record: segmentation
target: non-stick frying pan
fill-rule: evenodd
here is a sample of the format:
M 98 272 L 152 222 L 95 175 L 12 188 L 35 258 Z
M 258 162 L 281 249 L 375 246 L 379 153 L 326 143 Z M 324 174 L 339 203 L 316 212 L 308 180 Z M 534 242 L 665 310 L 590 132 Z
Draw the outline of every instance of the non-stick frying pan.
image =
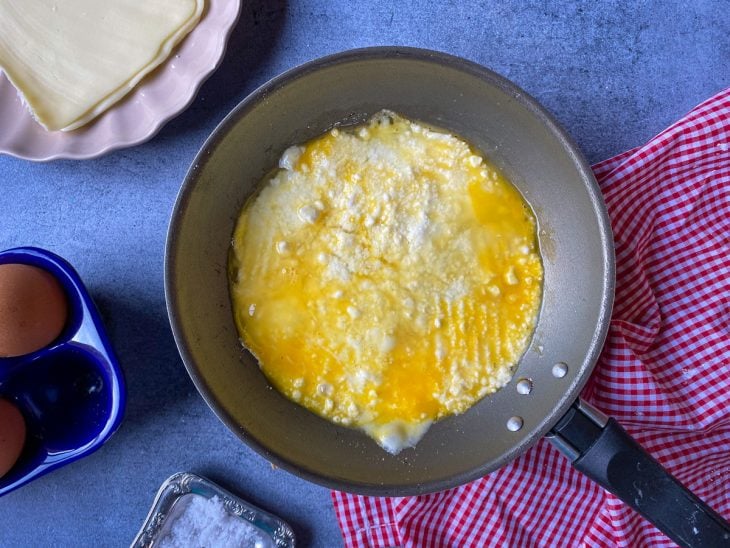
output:
M 614 293 L 614 249 L 608 218 L 592 172 L 573 143 L 543 108 L 507 80 L 473 63 L 439 53 L 405 48 L 370 48 L 327 57 L 292 70 L 264 85 L 239 104 L 210 136 L 191 166 L 173 211 L 166 251 L 166 295 L 171 323 L 182 358 L 198 390 L 217 415 L 240 438 L 272 462 L 307 479 L 335 489 L 374 495 L 400 496 L 439 491 L 473 480 L 503 466 L 546 435 L 573 461 L 574 466 L 617 495 L 679 543 L 689 546 L 730 546 L 730 527 L 715 513 L 678 484 L 613 421 L 577 398 L 596 362 L 606 334 Z M 540 246 L 545 268 L 543 304 L 532 343 L 518 365 L 511 383 L 464 413 L 435 423 L 417 446 L 392 457 L 361 432 L 332 424 L 284 398 L 266 382 L 253 357 L 241 348 L 230 307 L 226 264 L 234 226 L 242 204 L 287 147 L 311 139 L 337 124 L 360 123 L 384 107 L 466 138 L 501 168 L 522 192 L 538 218 Z

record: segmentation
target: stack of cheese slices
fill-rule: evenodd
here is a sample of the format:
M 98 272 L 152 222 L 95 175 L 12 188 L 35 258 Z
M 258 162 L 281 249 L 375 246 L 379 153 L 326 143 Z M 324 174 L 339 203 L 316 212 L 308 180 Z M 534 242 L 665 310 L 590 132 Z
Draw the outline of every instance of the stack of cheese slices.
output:
M 83 126 L 118 102 L 148 74 L 167 59 L 175 47 L 198 23 L 204 10 L 204 0 L 115 0 L 111 2 L 91 0 L 0 0 L 0 67 L 18 91 L 37 121 L 48 131 L 70 131 Z

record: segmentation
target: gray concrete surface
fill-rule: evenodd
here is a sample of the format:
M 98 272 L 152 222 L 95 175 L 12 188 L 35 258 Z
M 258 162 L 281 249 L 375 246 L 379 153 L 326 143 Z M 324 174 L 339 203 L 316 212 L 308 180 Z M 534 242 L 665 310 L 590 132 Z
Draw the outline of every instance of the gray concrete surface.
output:
M 336 546 L 342 543 L 328 491 L 274 468 L 239 442 L 213 415 L 194 389 L 176 352 L 165 312 L 162 266 L 166 225 L 179 185 L 194 154 L 218 121 L 251 90 L 287 68 L 322 55 L 360 46 L 395 44 L 438 49 L 474 60 L 512 79 L 551 110 L 593 162 L 641 144 L 703 100 L 730 84 L 729 4 L 721 1 L 670 2 L 469 2 L 301 0 L 243 1 L 242 14 L 222 66 L 202 89 L 193 105 L 148 143 L 87 162 L 59 161 L 41 165 L 0 155 L 0 249 L 32 244 L 58 252 L 76 266 L 102 311 L 127 377 L 129 398 L 126 419 L 117 434 L 97 453 L 44 477 L 0 499 L 0 547 L 126 546 L 135 535 L 161 482 L 175 471 L 193 471 L 207 476 L 293 524 L 302 546 Z

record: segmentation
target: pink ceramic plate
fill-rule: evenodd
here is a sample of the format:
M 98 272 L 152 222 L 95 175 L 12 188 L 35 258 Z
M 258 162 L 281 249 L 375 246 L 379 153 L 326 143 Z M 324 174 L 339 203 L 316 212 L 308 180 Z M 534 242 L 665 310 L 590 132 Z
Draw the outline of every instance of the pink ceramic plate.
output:
M 113 150 L 141 143 L 153 137 L 167 121 L 185 109 L 192 101 L 201 85 L 220 63 L 228 37 L 239 16 L 241 0 L 207 0 L 204 14 L 199 23 L 174 51 L 170 58 L 148 76 L 122 100 L 89 124 L 71 132 L 46 132 L 34 119 L 21 100 L 12 84 L 0 72 L 0 152 L 29 160 L 44 161 L 56 159 L 86 159 L 96 157 Z

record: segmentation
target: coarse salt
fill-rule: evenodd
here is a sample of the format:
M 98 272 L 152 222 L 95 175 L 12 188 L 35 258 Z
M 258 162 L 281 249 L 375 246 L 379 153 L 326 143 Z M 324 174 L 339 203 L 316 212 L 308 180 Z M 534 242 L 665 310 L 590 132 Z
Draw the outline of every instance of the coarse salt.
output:
M 214 497 L 209 499 L 199 495 L 192 494 L 180 499 L 181 503 L 186 497 L 189 501 L 180 514 L 174 517 L 165 536 L 160 539 L 160 548 L 189 548 L 194 547 L 217 548 L 237 548 L 242 547 L 261 548 L 271 546 L 254 525 L 227 511 L 221 499 Z

